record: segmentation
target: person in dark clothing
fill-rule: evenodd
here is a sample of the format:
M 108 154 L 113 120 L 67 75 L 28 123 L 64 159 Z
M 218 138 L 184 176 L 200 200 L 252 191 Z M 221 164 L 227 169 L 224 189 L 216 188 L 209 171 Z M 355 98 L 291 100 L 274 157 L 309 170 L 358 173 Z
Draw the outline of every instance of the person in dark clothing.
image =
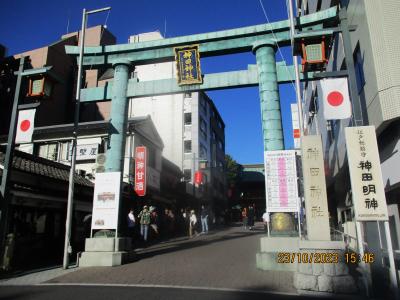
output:
M 203 204 L 201 207 L 200 217 L 201 217 L 202 234 L 207 234 L 208 232 L 208 214 L 209 216 L 208 210 Z
M 254 204 L 252 205 L 250 205 L 248 209 L 248 222 L 249 230 L 252 230 L 254 226 L 254 221 L 255 215 Z

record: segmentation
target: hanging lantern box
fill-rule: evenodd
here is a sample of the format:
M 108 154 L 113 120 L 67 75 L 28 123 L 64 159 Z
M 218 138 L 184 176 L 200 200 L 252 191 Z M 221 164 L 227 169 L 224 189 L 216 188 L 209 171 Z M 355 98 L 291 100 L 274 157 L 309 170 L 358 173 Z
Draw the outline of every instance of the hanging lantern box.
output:
M 316 37 L 303 37 L 296 40 L 295 54 L 301 55 L 302 59 L 301 63 L 302 65 L 302 72 L 319 71 L 325 70 L 328 59 L 328 52 L 327 41 L 325 36 L 318 36 Z
M 29 78 L 29 87 L 27 97 L 36 97 L 49 98 L 51 95 L 52 90 L 53 86 L 53 81 L 48 77 L 44 75 L 40 75 L 42 76 L 37 76 Z

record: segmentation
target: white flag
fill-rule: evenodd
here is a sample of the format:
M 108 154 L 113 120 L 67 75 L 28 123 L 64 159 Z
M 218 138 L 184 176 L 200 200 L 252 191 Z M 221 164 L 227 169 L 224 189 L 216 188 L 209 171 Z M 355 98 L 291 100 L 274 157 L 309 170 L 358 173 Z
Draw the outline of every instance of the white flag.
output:
M 32 136 L 34 128 L 34 121 L 36 109 L 31 109 L 27 110 L 23 110 L 19 111 L 16 136 L 15 142 L 16 144 L 25 143 L 30 143 L 32 140 Z
M 324 79 L 320 81 L 320 93 L 323 105 L 324 117 L 327 120 L 345 119 L 350 118 L 352 113 L 350 100 L 347 81 L 347 78 L 337 78 L 333 79 Z

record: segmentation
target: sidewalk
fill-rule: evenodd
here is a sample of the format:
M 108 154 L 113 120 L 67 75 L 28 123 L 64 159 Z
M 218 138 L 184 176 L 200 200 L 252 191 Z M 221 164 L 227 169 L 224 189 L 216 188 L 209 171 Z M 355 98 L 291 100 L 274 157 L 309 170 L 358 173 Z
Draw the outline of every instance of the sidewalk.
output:
M 50 268 L 37 270 L 33 270 L 29 272 L 25 272 L 17 276 L 5 279 L 0 280 L 0 286 L 11 285 L 34 285 L 42 283 L 58 277 L 78 270 L 78 268 L 74 267 L 63 271 L 62 267 L 53 267 L 55 268 Z

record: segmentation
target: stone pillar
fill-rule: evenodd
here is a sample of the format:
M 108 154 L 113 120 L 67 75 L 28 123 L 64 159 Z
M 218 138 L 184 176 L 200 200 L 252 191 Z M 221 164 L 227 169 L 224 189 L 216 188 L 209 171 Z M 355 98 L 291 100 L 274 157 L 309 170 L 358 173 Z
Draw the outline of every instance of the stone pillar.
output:
M 253 46 L 253 52 L 256 56 L 259 80 L 259 90 L 261 110 L 264 151 L 279 150 L 284 150 L 284 143 L 280 103 L 279 88 L 277 76 L 276 61 L 275 55 L 276 51 L 276 43 L 272 40 L 266 40 L 262 41 L 257 41 Z M 285 213 L 274 213 L 275 218 L 271 218 L 271 222 L 273 229 L 276 225 L 274 220 L 281 219 L 289 220 L 293 218 Z M 287 228 L 281 228 L 279 235 L 293 231 L 288 225 Z
M 259 78 L 259 89 L 261 109 L 262 125 L 264 144 L 264 151 L 275 150 L 284 150 L 284 145 L 282 123 L 281 116 L 279 90 L 277 75 L 275 54 L 276 48 L 276 44 L 272 41 L 257 41 L 253 47 L 253 52 L 256 56 Z
M 126 134 L 127 112 L 128 106 L 127 91 L 130 65 L 130 61 L 126 60 L 122 60 L 113 64 L 114 70 L 114 76 L 111 106 L 111 113 L 109 129 L 109 148 L 107 151 L 106 168 L 105 166 L 106 172 L 122 172 L 124 158 Z

